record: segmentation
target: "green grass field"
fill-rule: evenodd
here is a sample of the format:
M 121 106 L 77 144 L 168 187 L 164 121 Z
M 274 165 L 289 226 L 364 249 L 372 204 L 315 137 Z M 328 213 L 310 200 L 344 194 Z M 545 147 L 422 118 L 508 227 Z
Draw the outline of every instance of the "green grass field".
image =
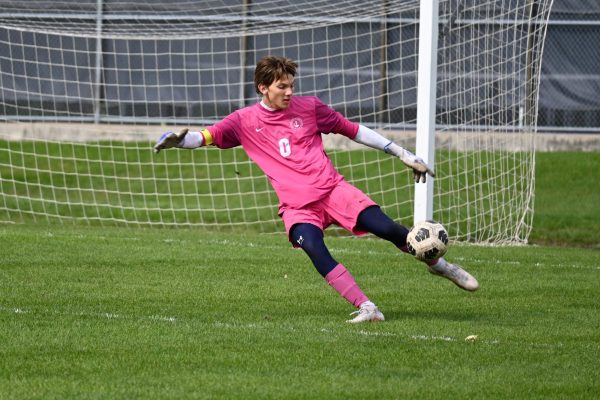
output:
M 592 247 L 600 250 L 600 152 L 554 152 L 552 153 L 537 153 L 536 160 L 535 210 L 533 225 L 533 229 L 530 239 L 531 243 L 558 246 Z
M 146 229 L 20 224 L 0 226 L 0 399 L 392 399 L 595 399 L 600 397 L 600 306 L 599 197 L 600 153 L 542 153 L 537 155 L 536 202 L 532 245 L 515 247 L 452 246 L 448 258 L 463 264 L 480 279 L 481 290 L 470 294 L 429 273 L 418 263 L 381 240 L 327 237 L 332 254 L 350 269 L 363 289 L 381 308 L 387 319 L 384 323 L 353 326 L 344 322 L 352 310 L 319 276 L 301 251 L 291 249 L 283 234 L 215 233 L 200 229 Z M 464 339 L 476 334 L 474 342 Z

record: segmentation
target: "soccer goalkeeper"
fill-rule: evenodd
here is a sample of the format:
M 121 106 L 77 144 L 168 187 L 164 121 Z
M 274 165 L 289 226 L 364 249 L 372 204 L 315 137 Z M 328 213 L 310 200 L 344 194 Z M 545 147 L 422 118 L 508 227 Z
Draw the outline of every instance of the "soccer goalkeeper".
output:
M 174 147 L 191 149 L 211 145 L 224 149 L 242 145 L 249 157 L 265 172 L 279 199 L 279 214 L 283 220 L 289 239 L 293 246 L 302 248 L 322 276 L 339 294 L 358 309 L 349 323 L 384 320 L 384 315 L 363 292 L 345 266 L 333 258 L 325 244 L 323 231 L 331 224 L 335 224 L 357 235 L 370 233 L 391 242 L 405 253 L 408 229 L 383 213 L 379 206 L 361 191 L 346 181 L 336 170 L 324 150 L 320 133 L 334 133 L 343 135 L 354 141 L 398 157 L 405 165 L 412 169 L 416 183 L 426 182 L 427 173 L 434 177 L 434 173 L 422 159 L 366 127 L 350 121 L 315 97 L 293 96 L 297 64 L 290 59 L 274 56 L 268 56 L 261 59 L 256 66 L 254 80 L 255 88 L 262 100 L 256 104 L 235 111 L 220 122 L 196 132 L 185 129 L 178 133 L 168 132 L 162 135 L 154 147 L 155 152 Z M 447 278 L 463 289 L 470 291 L 478 290 L 479 285 L 476 279 L 458 266 L 440 258 L 427 262 L 430 273 Z

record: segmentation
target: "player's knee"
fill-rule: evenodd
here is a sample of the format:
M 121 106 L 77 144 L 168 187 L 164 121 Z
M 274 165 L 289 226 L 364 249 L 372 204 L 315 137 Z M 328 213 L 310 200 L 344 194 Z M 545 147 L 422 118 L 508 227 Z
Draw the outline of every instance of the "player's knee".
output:
M 292 229 L 291 234 L 293 241 L 305 251 L 309 254 L 319 251 L 320 247 L 324 246 L 323 233 L 319 228 L 311 224 L 304 223 L 295 225 Z
M 308 255 L 312 257 L 320 255 L 323 251 L 324 247 L 324 243 L 322 239 L 320 240 L 313 237 L 304 238 L 301 247 Z
M 322 230 L 314 225 L 303 223 L 294 226 L 290 232 L 290 236 L 295 243 L 300 246 L 309 257 L 317 270 L 324 278 L 338 263 L 330 254 L 325 244 Z

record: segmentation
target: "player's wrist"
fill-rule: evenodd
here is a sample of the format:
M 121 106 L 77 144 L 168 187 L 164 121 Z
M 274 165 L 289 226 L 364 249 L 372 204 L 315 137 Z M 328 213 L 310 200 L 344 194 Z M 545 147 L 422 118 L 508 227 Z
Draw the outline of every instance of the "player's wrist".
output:
M 197 132 L 189 131 L 181 141 L 177 145 L 177 147 L 189 149 L 192 149 L 203 146 L 204 138 L 201 132 Z
M 393 142 L 390 142 L 389 144 L 385 146 L 384 151 L 389 154 L 393 155 L 399 158 L 404 161 L 408 159 L 412 153 L 411 153 L 402 147 Z

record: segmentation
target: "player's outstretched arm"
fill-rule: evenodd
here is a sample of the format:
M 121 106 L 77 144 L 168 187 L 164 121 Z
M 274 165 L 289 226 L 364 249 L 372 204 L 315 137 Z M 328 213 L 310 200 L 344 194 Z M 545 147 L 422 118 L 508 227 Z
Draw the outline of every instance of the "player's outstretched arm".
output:
M 423 159 L 417 156 L 411 152 L 396 144 L 374 131 L 360 124 L 358 132 L 354 140 L 357 142 L 376 149 L 382 150 L 399 158 L 407 166 L 413 170 L 414 178 L 416 183 L 422 182 L 426 182 L 427 173 L 434 178 L 435 174 L 434 171 L 425 163 Z
M 188 128 L 183 128 L 179 133 L 167 132 L 162 135 L 161 136 L 153 147 L 155 153 L 159 153 L 161 150 L 175 147 L 180 148 L 186 148 L 191 149 L 203 146 L 212 143 L 212 138 L 209 132 L 205 129 L 201 132 L 190 132 Z
M 162 134 L 160 138 L 157 141 L 153 148 L 155 153 L 159 153 L 161 150 L 176 147 L 182 147 L 185 137 L 189 131 L 189 128 L 184 128 L 178 133 L 172 132 L 170 131 Z

